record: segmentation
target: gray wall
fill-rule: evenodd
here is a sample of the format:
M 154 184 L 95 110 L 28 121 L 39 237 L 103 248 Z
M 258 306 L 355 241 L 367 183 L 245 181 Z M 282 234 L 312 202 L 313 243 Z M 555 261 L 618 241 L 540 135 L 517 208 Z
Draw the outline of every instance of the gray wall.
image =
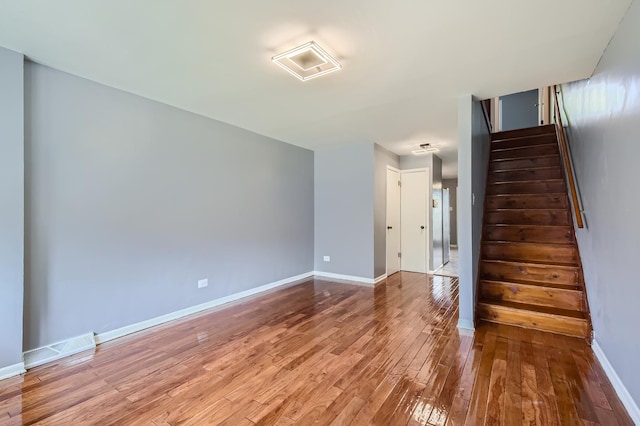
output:
M 93 331 L 99 333 L 313 270 L 313 152 L 35 64 L 25 64 L 26 157 L 27 241 L 25 350 Z M 209 287 L 198 290 L 197 279 L 209 278 Z
M 450 195 L 450 212 L 443 212 L 450 215 L 450 237 L 452 245 L 457 245 L 457 191 L 458 179 L 443 179 L 443 188 L 448 188 Z
M 386 274 L 386 237 L 387 233 L 386 226 L 386 211 L 387 205 L 386 201 L 387 183 L 387 166 L 399 168 L 399 157 L 395 154 L 376 144 L 374 146 L 374 189 L 375 193 L 374 208 L 374 276 L 378 277 Z
M 24 214 L 24 152 L 23 55 L 0 47 L 0 369 L 22 362 L 23 292 Z
M 538 89 L 529 91 L 517 93 L 500 97 L 501 105 L 501 130 L 505 131 L 524 128 L 533 127 L 538 125 L 538 118 L 539 114 L 537 105 L 539 101 L 538 94 Z
M 444 261 L 443 221 L 442 184 L 442 160 L 435 155 L 432 155 L 432 198 L 436 203 L 435 207 L 431 203 L 432 245 L 432 255 L 429 267 L 432 271 L 442 266 Z
M 481 240 L 484 199 L 490 144 L 490 134 L 485 124 L 482 109 L 479 101 L 475 100 L 470 94 L 459 98 L 458 125 L 458 219 L 459 273 L 460 288 L 459 293 L 460 307 L 459 326 L 465 328 L 473 328 Z
M 314 154 L 315 164 L 315 270 L 325 272 L 374 279 L 374 144 L 367 142 L 349 144 L 323 147 L 316 150 Z M 324 255 L 331 257 L 331 262 L 323 262 Z
M 637 367 L 640 342 L 636 337 L 640 322 L 638 272 L 636 268 L 640 254 L 640 225 L 638 221 L 640 202 L 638 195 L 640 145 L 637 138 L 640 133 L 640 56 L 637 51 L 640 38 L 640 3 L 636 1 L 631 6 L 619 29 L 604 54 L 591 79 L 563 86 L 566 110 L 568 114 L 570 131 L 569 138 L 578 182 L 581 192 L 587 228 L 576 230 L 584 271 L 594 330 L 596 340 L 637 404 L 640 404 L 640 371 Z

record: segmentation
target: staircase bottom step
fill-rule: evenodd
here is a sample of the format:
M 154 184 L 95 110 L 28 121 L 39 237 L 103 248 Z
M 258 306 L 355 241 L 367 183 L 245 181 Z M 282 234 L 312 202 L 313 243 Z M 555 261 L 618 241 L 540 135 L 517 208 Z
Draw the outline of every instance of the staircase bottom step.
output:
M 481 300 L 478 304 L 478 318 L 487 321 L 556 333 L 570 336 L 586 338 L 589 336 L 589 325 L 582 312 L 515 303 L 501 301 Z

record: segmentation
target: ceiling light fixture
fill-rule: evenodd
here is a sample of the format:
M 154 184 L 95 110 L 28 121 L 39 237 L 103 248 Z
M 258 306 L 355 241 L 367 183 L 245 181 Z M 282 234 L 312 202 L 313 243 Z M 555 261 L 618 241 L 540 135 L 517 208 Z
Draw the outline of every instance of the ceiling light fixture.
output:
M 341 65 L 314 41 L 312 41 L 271 58 L 273 62 L 300 80 L 304 81 L 324 75 L 342 69 Z
M 436 147 L 432 147 L 431 144 L 427 143 L 423 144 L 422 144 L 419 146 L 427 152 L 437 152 L 440 150 Z
M 419 149 L 412 150 L 411 152 L 415 155 L 419 155 L 428 153 L 439 152 L 439 150 L 437 147 L 433 147 L 428 143 L 424 143 L 426 144 L 421 144 Z

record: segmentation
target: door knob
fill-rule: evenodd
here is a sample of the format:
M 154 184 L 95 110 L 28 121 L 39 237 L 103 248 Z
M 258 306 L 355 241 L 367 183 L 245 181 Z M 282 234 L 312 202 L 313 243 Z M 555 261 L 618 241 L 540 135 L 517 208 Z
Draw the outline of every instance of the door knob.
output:
M 389 230 L 392 229 L 392 226 L 387 226 L 388 231 Z
M 425 226 L 420 226 L 420 229 L 423 230 L 425 229 Z

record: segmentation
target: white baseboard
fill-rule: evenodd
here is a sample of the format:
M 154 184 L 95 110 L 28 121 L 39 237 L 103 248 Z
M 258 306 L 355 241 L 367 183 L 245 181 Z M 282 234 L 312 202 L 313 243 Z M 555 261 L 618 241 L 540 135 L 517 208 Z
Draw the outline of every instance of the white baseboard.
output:
M 457 328 L 461 329 L 474 331 L 475 327 L 473 321 L 465 319 L 459 319 L 458 323 L 457 324 Z
M 379 277 L 377 279 L 360 277 L 356 276 L 347 275 L 318 271 L 314 271 L 313 275 L 324 278 L 328 278 L 338 280 L 348 281 L 356 283 L 365 284 L 372 287 L 376 284 L 376 280 L 380 279 L 380 281 L 384 279 Z M 384 277 L 386 278 L 386 274 Z
M 615 370 L 604 353 L 597 340 L 594 339 L 592 345 L 593 352 L 599 361 L 612 384 L 618 396 L 630 415 L 635 424 L 640 425 L 640 409 L 630 394 Z
M 295 283 L 300 280 L 308 278 L 314 275 L 313 271 L 298 275 L 274 282 L 207 302 L 153 318 L 113 330 L 95 335 L 96 344 L 100 344 L 139 331 L 177 319 L 209 309 L 216 307 L 264 292 L 279 287 Z
M 452 244 L 451 243 L 450 248 L 454 248 L 457 249 L 458 247 L 458 245 L 454 245 Z
M 84 351 L 94 349 L 96 345 L 93 333 L 88 333 L 83 335 L 24 352 L 23 356 L 25 368 L 29 369 L 37 366 L 69 356 Z
M 387 275 L 386 273 L 382 275 L 374 279 L 374 285 L 376 285 L 383 281 L 387 279 Z
M 0 380 L 6 379 L 12 377 L 17 376 L 26 372 L 25 366 L 23 362 L 19 363 L 0 368 Z

